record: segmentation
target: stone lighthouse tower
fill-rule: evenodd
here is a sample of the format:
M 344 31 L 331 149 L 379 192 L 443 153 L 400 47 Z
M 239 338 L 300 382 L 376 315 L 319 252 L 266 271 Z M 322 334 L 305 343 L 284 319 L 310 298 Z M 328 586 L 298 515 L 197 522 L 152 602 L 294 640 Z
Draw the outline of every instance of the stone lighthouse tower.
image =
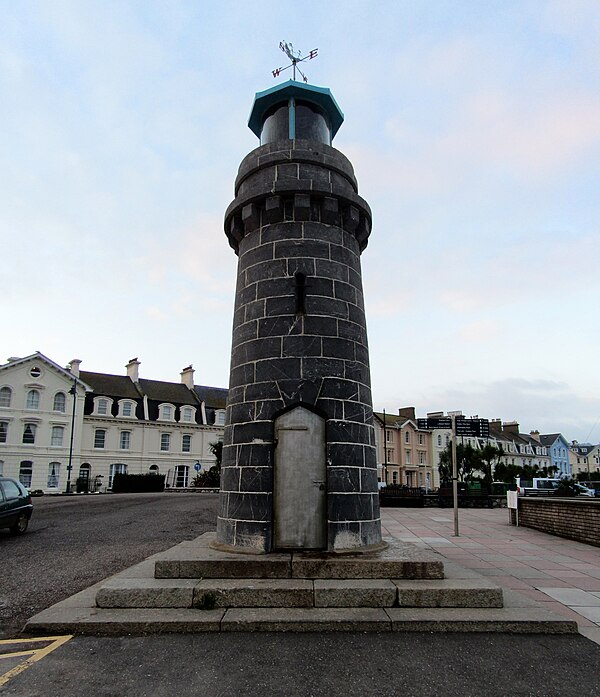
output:
M 225 214 L 225 230 L 230 244 L 239 258 L 238 265 L 229 392 L 223 452 L 220 502 L 216 546 L 233 551 L 263 553 L 280 550 L 366 551 L 382 546 L 369 364 L 360 259 L 371 230 L 370 206 L 360 197 L 351 162 L 330 144 L 344 118 L 329 89 L 289 81 L 256 95 L 248 127 L 260 138 L 260 145 L 242 160 L 235 184 L 235 198 Z

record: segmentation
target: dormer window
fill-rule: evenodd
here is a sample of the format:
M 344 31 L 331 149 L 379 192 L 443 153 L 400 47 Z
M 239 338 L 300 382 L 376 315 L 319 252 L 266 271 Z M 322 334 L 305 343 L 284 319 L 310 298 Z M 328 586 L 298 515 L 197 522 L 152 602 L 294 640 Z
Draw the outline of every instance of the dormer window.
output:
M 194 423 L 194 414 L 195 410 L 191 407 L 183 407 L 181 410 L 181 422 L 188 423 Z
M 94 410 L 93 414 L 99 416 L 107 416 L 111 415 L 111 410 L 112 400 L 105 397 L 98 397 L 94 399 Z
M 159 407 L 159 420 L 172 421 L 174 420 L 175 408 L 172 404 L 160 404 Z
M 226 425 L 225 424 L 225 412 L 224 410 L 220 410 L 215 413 L 215 425 L 222 426 Z
M 130 418 L 135 417 L 135 408 L 136 406 L 134 402 L 126 400 L 119 401 L 119 416 L 126 418 Z

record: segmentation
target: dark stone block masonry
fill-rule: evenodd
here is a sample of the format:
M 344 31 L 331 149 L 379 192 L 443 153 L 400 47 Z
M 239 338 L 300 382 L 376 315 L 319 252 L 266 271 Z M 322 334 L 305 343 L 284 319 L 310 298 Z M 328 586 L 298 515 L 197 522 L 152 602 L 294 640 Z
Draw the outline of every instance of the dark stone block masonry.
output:
M 225 230 L 231 246 L 239 256 L 229 390 L 222 465 L 222 481 L 216 545 L 233 550 L 262 553 L 280 549 L 318 549 L 340 551 L 370 549 L 381 544 L 381 535 L 367 337 L 360 260 L 371 230 L 370 206 L 359 196 L 352 165 L 344 155 L 326 143 L 291 138 L 261 145 L 243 159 L 235 185 L 235 198 L 225 214 Z M 295 100 L 301 99 L 322 116 L 338 106 L 315 96 L 326 90 L 290 82 L 256 96 L 253 114 L 275 102 L 293 111 Z M 324 441 L 319 440 L 318 422 L 324 422 Z M 305 454 L 312 462 L 304 478 Z

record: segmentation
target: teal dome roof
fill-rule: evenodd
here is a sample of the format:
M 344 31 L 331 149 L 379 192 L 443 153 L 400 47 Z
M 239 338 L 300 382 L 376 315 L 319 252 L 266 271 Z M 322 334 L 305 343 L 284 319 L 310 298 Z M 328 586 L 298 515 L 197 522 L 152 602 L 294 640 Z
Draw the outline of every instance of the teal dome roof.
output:
M 331 139 L 335 136 L 344 120 L 344 115 L 334 98 L 329 88 L 319 87 L 298 82 L 293 79 L 264 91 L 256 93 L 249 119 L 248 125 L 255 135 L 260 138 L 265 116 L 271 107 L 287 101 L 291 98 L 299 99 L 316 105 L 324 111 L 329 118 L 331 126 Z

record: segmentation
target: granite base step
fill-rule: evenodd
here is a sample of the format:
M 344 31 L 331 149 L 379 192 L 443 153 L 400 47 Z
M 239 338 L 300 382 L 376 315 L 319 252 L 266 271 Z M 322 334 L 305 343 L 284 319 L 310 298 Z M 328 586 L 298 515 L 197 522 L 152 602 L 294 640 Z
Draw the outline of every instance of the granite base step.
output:
M 352 555 L 339 559 L 313 554 L 298 555 L 296 571 L 309 577 L 295 576 L 293 555 L 288 555 L 285 562 L 254 557 L 232 562 L 219 556 L 211 558 L 206 535 L 154 556 L 37 614 L 26 623 L 25 631 L 29 633 L 111 635 L 240 631 L 297 632 L 328 631 L 368 631 L 577 633 L 577 624 L 572 620 L 547 611 L 539 603 L 509 591 L 502 592 L 492 581 L 447 560 L 444 565 L 436 554 L 414 549 L 395 564 L 393 544 L 385 551 L 389 554 L 372 558 L 373 569 L 365 558 L 354 559 Z M 232 577 L 154 577 L 162 561 L 168 563 L 163 569 L 182 571 L 192 555 L 192 563 L 209 561 L 205 569 L 234 571 Z M 433 573 L 435 578 L 410 578 L 392 572 L 399 570 L 411 573 Z M 267 576 L 239 578 L 235 575 L 249 568 Z M 284 567 L 288 569 L 288 576 L 280 578 L 270 576 L 272 570 Z M 350 573 L 349 578 L 335 578 L 345 571 Z M 374 570 L 392 573 L 377 576 Z M 329 578 L 321 576 L 328 572 L 333 575 Z M 421 566 L 405 567 L 414 563 Z
M 379 579 L 207 579 L 201 580 L 181 579 L 127 578 L 117 576 L 105 582 L 96 593 L 96 606 L 103 608 L 210 608 L 269 607 L 274 608 L 343 607 L 502 607 L 503 598 L 501 589 L 488 579 L 401 580 Z
M 572 620 L 561 617 L 540 608 L 465 609 L 445 608 L 385 608 L 237 608 L 203 611 L 183 608 L 105 609 L 89 606 L 75 607 L 64 601 L 40 613 L 28 621 L 25 630 L 29 633 L 44 633 L 48 635 L 69 634 L 104 636 L 114 636 L 174 633 L 223 632 L 392 632 L 487 632 L 554 634 L 577 633 L 577 624 Z
M 215 578 L 250 578 L 343 579 L 379 579 L 383 578 L 412 579 L 440 579 L 444 577 L 444 563 L 437 554 L 397 540 L 390 540 L 386 549 L 360 553 L 281 552 L 264 555 L 242 554 L 219 550 L 211 546 L 215 541 L 215 533 L 205 533 L 194 540 L 184 542 L 157 556 L 155 563 L 155 578 L 175 578 L 202 579 Z

